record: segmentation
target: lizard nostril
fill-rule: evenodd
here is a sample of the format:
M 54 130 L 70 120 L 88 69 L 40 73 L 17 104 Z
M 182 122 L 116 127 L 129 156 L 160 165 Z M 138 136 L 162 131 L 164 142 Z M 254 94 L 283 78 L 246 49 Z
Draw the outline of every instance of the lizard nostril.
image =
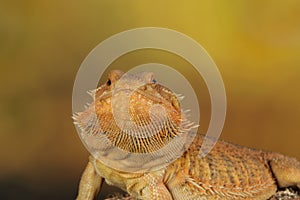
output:
M 109 78 L 106 84 L 108 86 L 112 85 L 111 84 L 111 80 Z

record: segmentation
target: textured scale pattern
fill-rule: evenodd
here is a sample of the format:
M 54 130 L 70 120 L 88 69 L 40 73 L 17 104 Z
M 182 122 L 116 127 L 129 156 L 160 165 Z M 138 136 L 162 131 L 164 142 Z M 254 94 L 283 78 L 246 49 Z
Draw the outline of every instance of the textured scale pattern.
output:
M 224 142 L 221 141 L 217 143 L 213 150 L 205 157 L 200 159 L 198 155 L 201 145 L 203 137 L 202 136 L 198 136 L 187 152 L 182 157 L 172 164 L 170 166 L 168 170 L 173 171 L 176 167 L 177 171 L 172 173 L 178 174 L 183 169 L 187 169 L 183 172 L 186 180 L 182 182 L 182 188 L 187 188 L 186 192 L 191 194 L 201 194 L 204 196 L 216 196 L 232 199 L 237 199 L 249 197 L 254 197 L 263 193 L 267 195 L 268 191 L 270 194 L 275 193 L 276 189 L 275 180 L 268 164 L 268 153 L 262 151 L 254 150 Z M 187 187 L 183 185 L 189 185 Z
M 160 104 L 162 102 L 154 99 L 147 102 L 149 103 L 142 103 L 145 105 L 143 107 L 139 106 L 139 103 L 147 100 L 146 98 L 139 94 L 142 91 L 138 90 L 131 95 L 129 105 L 130 115 L 131 119 L 137 126 L 131 131 L 131 135 L 123 131 L 124 127 L 119 127 L 114 118 L 119 116 L 114 116 L 111 111 L 112 107 L 110 102 L 106 102 L 102 103 L 96 106 L 96 111 L 98 118 L 98 122 L 101 128 L 113 144 L 126 151 L 134 153 L 148 153 L 160 149 L 168 143 L 172 138 L 181 133 L 180 126 L 181 122 L 181 111 L 175 109 L 169 105 L 164 105 L 165 109 L 167 112 L 166 122 L 162 123 L 161 117 L 158 112 L 157 114 L 152 111 L 154 120 L 151 120 L 149 114 L 152 106 L 156 104 Z M 139 127 L 146 126 L 144 125 L 148 125 L 149 129 L 145 131 Z M 136 131 L 140 133 L 142 137 L 134 137 Z M 156 133 L 151 136 L 146 132 L 151 132 Z M 104 107 L 107 109 L 97 109 L 98 106 L 102 108 Z M 158 122 L 156 124 L 152 122 L 152 121 Z M 118 104 L 122 105 L 122 101 Z M 124 126 L 126 126 L 126 122 L 125 120 Z

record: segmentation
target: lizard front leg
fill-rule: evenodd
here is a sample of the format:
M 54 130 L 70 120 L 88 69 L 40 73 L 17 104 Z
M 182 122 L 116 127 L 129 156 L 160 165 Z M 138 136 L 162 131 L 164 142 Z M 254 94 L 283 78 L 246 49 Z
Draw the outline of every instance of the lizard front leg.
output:
M 300 162 L 293 158 L 285 157 L 286 156 L 282 156 L 278 158 L 275 158 L 272 160 L 270 162 L 271 169 L 276 179 L 279 186 L 279 187 L 283 187 L 296 186 L 300 189 Z
M 103 178 L 102 178 L 97 174 L 93 165 L 91 162 L 92 161 L 89 161 L 82 175 L 80 182 L 78 195 L 76 199 L 77 200 L 93 200 L 100 190 L 103 182 Z
M 154 173 L 148 173 L 150 174 L 145 174 L 144 176 L 134 180 L 133 182 L 129 181 L 127 188 L 128 193 L 133 196 L 139 198 L 137 199 L 154 200 L 173 200 L 172 196 L 165 184 L 163 183 L 162 178 L 162 177 Z
M 144 189 L 143 192 L 143 197 L 146 197 L 143 199 L 156 200 L 163 200 L 161 199 L 168 200 L 173 200 L 173 199 L 169 191 L 165 185 L 161 182 L 157 183 L 156 184 L 156 185 L 151 186 Z

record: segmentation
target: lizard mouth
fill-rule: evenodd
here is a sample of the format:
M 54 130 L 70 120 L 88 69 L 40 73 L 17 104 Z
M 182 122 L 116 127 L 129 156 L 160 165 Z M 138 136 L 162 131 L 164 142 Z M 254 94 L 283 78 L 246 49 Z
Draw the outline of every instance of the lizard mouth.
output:
M 96 108 L 91 104 L 88 109 L 82 113 L 79 113 L 75 119 L 76 123 L 80 125 L 83 137 L 87 137 L 92 134 L 95 137 L 105 136 L 111 144 L 111 145 L 129 153 L 136 153 L 141 154 L 154 152 L 162 148 L 173 141 L 173 139 L 180 135 L 187 132 L 196 126 L 187 120 L 182 114 L 182 113 L 172 109 L 171 105 L 165 108 L 166 114 L 164 120 L 161 116 L 161 112 L 149 112 L 141 113 L 141 110 L 146 110 L 151 109 L 151 105 L 144 105 L 144 107 L 139 106 L 133 107 L 135 106 L 130 107 L 130 118 L 119 115 L 113 115 L 110 108 L 106 108 L 106 111 L 102 108 L 93 112 L 91 111 Z M 94 145 L 94 149 L 101 148 Z M 150 114 L 154 114 L 151 118 Z M 132 101 L 136 101 L 133 98 Z

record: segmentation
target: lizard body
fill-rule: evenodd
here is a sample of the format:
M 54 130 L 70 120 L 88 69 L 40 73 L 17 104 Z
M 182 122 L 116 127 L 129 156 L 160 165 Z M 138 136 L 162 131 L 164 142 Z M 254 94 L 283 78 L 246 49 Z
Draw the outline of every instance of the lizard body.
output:
M 222 141 L 218 141 L 212 150 L 205 157 L 199 158 L 200 148 L 204 137 L 198 133 L 193 141 L 179 158 L 168 165 L 148 172 L 139 172 L 135 173 L 118 170 L 107 165 L 90 155 L 89 162 L 82 177 L 79 188 L 78 200 L 89 200 L 93 199 L 101 186 L 103 179 L 109 184 L 116 186 L 127 192 L 132 196 L 141 199 L 150 199 L 157 200 L 161 199 L 172 200 L 215 200 L 220 199 L 229 200 L 233 199 L 266 200 L 274 195 L 278 188 L 291 187 L 300 187 L 300 162 L 295 159 L 276 153 L 251 149 Z M 94 103 L 89 107 L 96 105 L 97 120 L 104 132 L 113 144 L 126 151 L 137 153 L 148 153 L 156 150 L 174 137 L 174 132 L 179 131 L 178 127 L 180 111 L 180 107 L 176 97 L 172 92 L 154 81 L 152 76 L 146 75 L 147 84 L 135 91 L 129 103 L 131 112 L 138 112 L 129 119 L 137 121 L 141 118 L 145 121 L 149 122 L 149 116 L 145 116 L 154 102 L 162 104 L 167 111 L 168 124 L 171 128 L 159 132 L 158 136 L 150 137 L 149 141 L 143 137 L 138 139 L 123 134 L 117 127 L 113 119 L 111 103 L 112 91 L 116 83 L 124 73 L 120 71 L 112 71 L 109 75 L 108 82 L 96 90 Z M 81 126 L 83 130 L 88 131 L 92 125 L 85 126 L 91 110 L 88 109 L 75 117 L 75 122 Z M 185 130 L 189 131 L 188 126 Z

